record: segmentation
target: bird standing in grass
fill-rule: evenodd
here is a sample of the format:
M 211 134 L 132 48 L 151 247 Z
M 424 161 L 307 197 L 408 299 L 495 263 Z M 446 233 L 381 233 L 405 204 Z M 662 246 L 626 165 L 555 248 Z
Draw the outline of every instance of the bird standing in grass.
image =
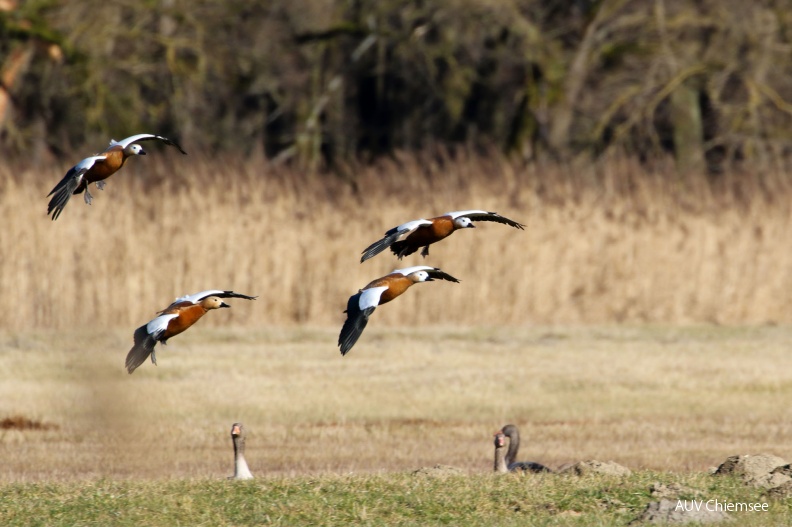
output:
M 244 455 L 246 436 L 246 429 L 242 423 L 234 423 L 231 430 L 231 434 L 234 450 L 234 475 L 227 479 L 242 480 L 255 479 L 250 471 Z
M 150 356 L 153 364 L 157 365 L 154 347 L 159 342 L 165 345 L 168 339 L 184 331 L 194 324 L 209 310 L 232 307 L 221 299 L 228 298 L 241 298 L 252 300 L 258 297 L 245 295 L 231 291 L 215 290 L 208 290 L 202 292 L 177 298 L 169 307 L 159 312 L 157 317 L 137 329 L 134 333 L 134 344 L 126 358 L 125 365 L 130 375 Z
M 376 307 L 389 302 L 403 293 L 411 286 L 416 283 L 433 281 L 435 279 L 440 279 L 458 283 L 459 280 L 437 268 L 426 266 L 417 266 L 395 270 L 385 276 L 372 281 L 357 293 L 349 298 L 346 311 L 347 317 L 340 334 L 338 343 L 342 356 L 349 352 L 359 338 L 366 326 L 369 317 Z
M 105 186 L 104 180 L 119 170 L 129 157 L 137 155 L 146 155 L 146 153 L 138 143 L 143 141 L 158 140 L 168 145 L 176 147 L 183 155 L 187 153 L 175 142 L 162 136 L 151 134 L 138 134 L 119 141 L 111 140 L 109 146 L 104 152 L 87 157 L 69 170 L 63 178 L 52 190 L 47 196 L 53 196 L 48 205 L 48 215 L 52 213 L 52 220 L 57 219 L 73 194 L 85 192 L 84 199 L 86 203 L 90 205 L 93 198 L 88 189 L 88 185 L 95 182 L 97 187 L 102 191 Z
M 522 462 L 515 461 L 518 453 L 520 444 L 520 438 L 518 430 L 516 426 L 512 424 L 508 424 L 495 434 L 494 438 L 495 449 L 494 470 L 501 473 L 512 472 L 525 472 L 542 473 L 553 472 L 549 468 L 539 463 L 530 461 Z M 509 439 L 509 444 L 507 452 L 505 444 L 507 436 Z
M 489 221 L 505 224 L 523 230 L 524 225 L 504 217 L 496 213 L 479 210 L 462 211 L 450 212 L 434 218 L 414 220 L 395 227 L 386 232 L 384 238 L 372 244 L 362 252 L 361 263 L 373 257 L 388 248 L 400 259 L 405 256 L 412 254 L 422 247 L 421 255 L 425 257 L 429 254 L 429 245 L 438 242 L 451 235 L 454 231 L 465 228 L 475 228 L 475 221 Z

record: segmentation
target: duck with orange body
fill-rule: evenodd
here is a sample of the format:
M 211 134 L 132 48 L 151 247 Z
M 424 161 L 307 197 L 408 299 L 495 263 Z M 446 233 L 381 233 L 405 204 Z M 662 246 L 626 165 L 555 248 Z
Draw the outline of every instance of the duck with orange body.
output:
M 372 244 L 362 252 L 361 263 L 383 251 L 388 248 L 400 259 L 405 256 L 412 254 L 422 247 L 421 255 L 425 257 L 429 254 L 429 245 L 442 240 L 451 235 L 454 231 L 465 228 L 475 228 L 474 221 L 489 221 L 505 224 L 523 230 L 524 225 L 495 213 L 481 210 L 466 210 L 447 213 L 433 218 L 414 220 L 395 227 L 386 232 L 382 239 Z
M 349 298 L 346 311 L 347 317 L 340 334 L 338 343 L 342 356 L 350 351 L 361 335 L 367 324 L 369 317 L 377 306 L 387 303 L 402 294 L 415 283 L 432 281 L 436 279 L 440 279 L 458 283 L 459 280 L 437 268 L 426 266 L 417 266 L 395 270 L 388 274 L 371 282 L 354 295 Z
M 208 310 L 232 307 L 223 301 L 224 298 L 242 298 L 254 301 L 257 297 L 224 290 L 209 290 L 178 298 L 167 308 L 159 312 L 157 317 L 137 329 L 134 333 L 134 345 L 127 355 L 125 364 L 129 374 L 133 373 L 150 355 L 153 364 L 157 364 L 154 348 L 158 341 L 165 345 L 168 339 L 183 332 L 198 321 Z
M 129 157 L 137 155 L 147 155 L 138 143 L 143 141 L 158 140 L 168 145 L 176 147 L 183 155 L 187 153 L 175 142 L 162 136 L 151 134 L 136 134 L 120 141 L 111 140 L 109 146 L 104 152 L 87 157 L 71 168 L 63 178 L 52 190 L 47 196 L 53 196 L 48 205 L 48 215 L 52 212 L 52 220 L 57 219 L 73 194 L 85 192 L 84 199 L 87 204 L 91 204 L 93 197 L 88 190 L 88 185 L 93 182 L 102 191 L 105 186 L 105 180 L 120 169 Z

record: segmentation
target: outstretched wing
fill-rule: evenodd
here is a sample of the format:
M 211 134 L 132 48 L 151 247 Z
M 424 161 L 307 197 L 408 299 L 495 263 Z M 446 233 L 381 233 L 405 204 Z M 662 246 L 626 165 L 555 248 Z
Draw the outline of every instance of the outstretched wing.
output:
M 195 294 L 182 296 L 174 300 L 173 304 L 184 302 L 188 302 L 195 304 L 207 297 L 212 296 L 216 296 L 220 298 L 241 298 L 251 300 L 255 300 L 258 296 L 251 296 L 228 290 L 207 290 Z
M 363 251 L 360 262 L 362 263 L 380 253 L 389 247 L 398 240 L 400 233 L 394 229 L 387 232 L 385 237 L 378 241 L 373 243 Z
M 157 342 L 156 338 L 150 334 L 147 329 L 148 324 L 138 328 L 134 333 L 134 344 L 128 353 L 125 362 L 125 367 L 131 375 L 152 353 Z
M 430 278 L 445 280 L 457 283 L 461 282 L 454 277 L 444 272 L 440 269 L 429 266 L 413 266 L 411 267 L 393 270 L 391 274 L 397 273 L 406 276 L 419 271 L 426 271 Z
M 393 274 L 397 273 L 406 276 L 412 273 L 419 271 L 432 271 L 437 269 L 430 266 L 418 265 L 420 266 L 413 266 L 399 269 L 395 269 L 389 274 Z
M 138 134 L 126 138 L 120 141 L 111 140 L 110 146 L 119 145 L 123 148 L 125 148 L 133 143 L 154 140 L 158 140 L 167 145 L 176 147 L 182 154 L 186 155 L 187 153 L 176 142 L 165 137 L 153 134 Z
M 51 191 L 47 196 L 48 197 L 54 194 L 48 205 L 48 209 L 47 214 L 53 213 L 51 220 L 56 220 L 71 197 L 71 196 L 83 181 L 85 173 L 93 167 L 95 163 L 104 161 L 107 157 L 103 155 L 101 156 L 92 156 L 84 159 L 70 169 L 62 179 Z
M 427 272 L 431 278 L 444 280 L 456 283 L 460 283 L 460 280 L 446 273 L 438 268 L 434 268 Z
M 375 256 L 391 246 L 391 245 L 404 239 L 422 226 L 433 225 L 429 220 L 419 219 L 421 220 L 414 220 L 398 226 L 386 232 L 384 237 L 380 240 L 372 244 L 362 252 L 361 263 Z
M 367 324 L 370 314 L 373 313 L 379 302 L 381 296 L 384 291 L 388 289 L 387 285 L 364 290 L 350 297 L 347 306 L 347 318 L 340 333 L 338 343 L 342 356 L 349 352 L 361 335 Z
M 179 313 L 162 313 L 144 325 L 136 329 L 134 336 L 134 344 L 127 356 L 125 365 L 130 374 L 146 360 L 153 353 L 155 345 L 166 330 L 171 320 L 178 317 Z M 152 362 L 157 363 L 152 357 Z
M 508 225 L 519 229 L 524 230 L 524 225 L 493 212 L 489 212 L 480 210 L 469 210 L 465 211 L 450 212 L 446 214 L 454 219 L 461 217 L 467 217 L 474 221 L 490 221 Z

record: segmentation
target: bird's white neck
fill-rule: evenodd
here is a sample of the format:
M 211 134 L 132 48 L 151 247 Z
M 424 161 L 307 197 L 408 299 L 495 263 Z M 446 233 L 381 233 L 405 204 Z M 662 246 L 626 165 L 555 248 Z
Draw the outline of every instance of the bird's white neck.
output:
M 245 455 L 238 451 L 235 457 L 235 466 L 234 479 L 253 479 L 253 475 L 250 471 L 244 456 Z
M 235 469 L 233 479 L 253 479 L 254 477 L 250 471 L 244 456 L 245 444 L 244 437 L 234 437 L 234 447 Z
M 500 473 L 507 473 L 508 469 L 506 461 L 506 446 L 495 447 L 494 467 L 494 471 Z

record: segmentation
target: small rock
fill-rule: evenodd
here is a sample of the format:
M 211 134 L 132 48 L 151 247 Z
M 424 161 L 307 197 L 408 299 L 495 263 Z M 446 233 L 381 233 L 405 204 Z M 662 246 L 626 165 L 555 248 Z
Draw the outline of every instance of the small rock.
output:
M 702 502 L 696 502 L 688 501 L 664 499 L 658 502 L 653 502 L 648 504 L 642 515 L 630 524 L 634 524 L 643 522 L 654 523 L 689 523 L 693 522 L 702 523 L 713 523 L 730 519 L 729 515 L 723 511 L 715 510 L 708 510 Z M 701 504 L 700 508 L 695 506 L 696 503 Z
M 742 478 L 745 483 L 758 487 L 770 488 L 779 486 L 792 480 L 791 470 L 783 468 L 789 465 L 787 461 L 777 456 L 770 454 L 759 454 L 757 455 L 741 455 L 728 457 L 716 470 L 715 475 L 728 474 L 733 474 Z
M 792 497 L 792 480 L 791 480 L 773 488 L 767 490 L 766 493 L 767 496 L 772 499 L 782 499 Z
M 776 467 L 772 472 L 772 474 L 779 474 L 788 477 L 792 480 L 792 464 L 788 464 Z
M 580 476 L 591 474 L 598 474 L 624 476 L 632 474 L 630 469 L 612 461 L 607 462 L 603 462 L 596 460 L 589 460 L 576 463 L 570 466 L 565 467 L 558 473 L 567 474 L 572 474 Z

